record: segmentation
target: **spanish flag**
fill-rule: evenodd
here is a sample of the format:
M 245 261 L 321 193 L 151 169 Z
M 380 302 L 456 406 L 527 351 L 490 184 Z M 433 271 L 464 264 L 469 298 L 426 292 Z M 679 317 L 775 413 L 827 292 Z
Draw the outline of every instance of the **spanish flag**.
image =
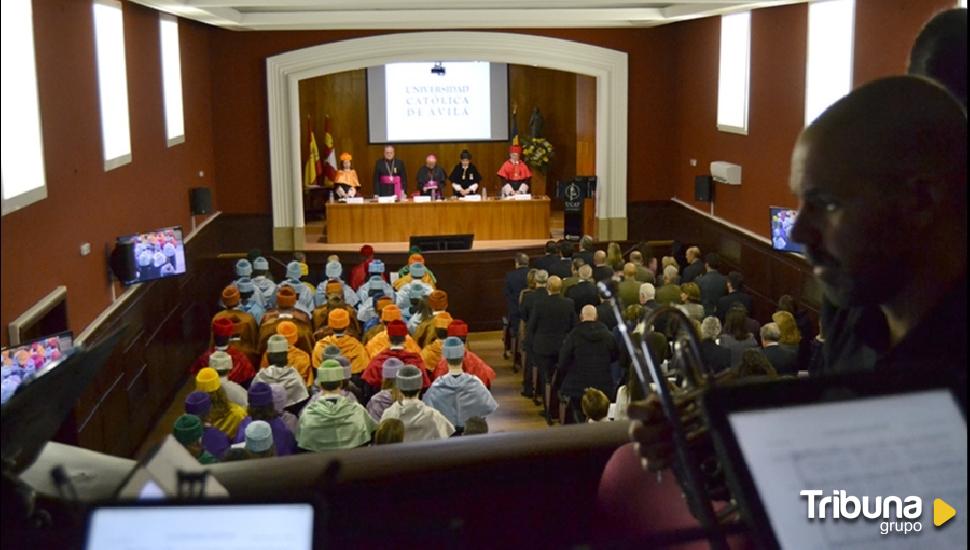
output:
M 304 185 L 307 187 L 318 184 L 318 177 L 323 173 L 323 169 L 319 150 L 316 144 L 315 137 L 312 128 L 309 131 L 309 140 L 308 157 L 305 170 Z
M 520 143 L 519 134 L 517 126 L 517 105 L 513 105 L 511 121 L 511 146 L 517 146 L 521 145 Z

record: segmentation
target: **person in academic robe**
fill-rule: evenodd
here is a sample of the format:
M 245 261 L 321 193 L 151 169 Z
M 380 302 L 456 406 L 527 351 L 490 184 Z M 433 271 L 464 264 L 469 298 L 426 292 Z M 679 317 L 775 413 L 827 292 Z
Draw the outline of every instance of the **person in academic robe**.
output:
M 404 330 L 401 336 L 404 339 L 402 345 L 407 351 L 416 355 L 420 354 L 421 349 L 407 331 L 407 327 L 403 320 L 400 309 L 396 306 L 392 305 L 388 305 L 383 308 L 381 312 L 381 319 L 384 325 L 384 330 L 370 338 L 366 345 L 366 349 L 369 357 L 373 359 L 392 345 L 392 334 L 390 328 L 392 323 L 399 320 Z
M 458 337 L 448 337 L 443 343 L 443 354 L 448 370 L 443 376 L 437 377 L 423 397 L 423 402 L 439 411 L 461 432 L 467 419 L 473 416 L 485 417 L 495 411 L 498 405 L 490 392 L 479 378 L 463 371 L 463 361 L 465 353 L 464 343 Z
M 393 356 L 400 359 L 403 363 L 413 365 L 421 369 L 423 378 L 423 387 L 430 387 L 430 378 L 426 371 L 426 367 L 420 355 L 420 349 L 413 351 L 406 348 L 406 339 L 411 338 L 407 333 L 407 326 L 398 318 L 387 323 L 387 331 L 390 347 L 373 356 L 362 376 L 363 381 L 374 391 L 380 390 L 382 379 L 382 368 L 385 361 Z
M 345 333 L 350 324 L 350 317 L 348 311 L 343 309 L 336 309 L 329 312 L 328 319 L 328 324 L 334 333 L 316 342 L 312 356 L 313 365 L 318 368 L 323 360 L 323 350 L 328 346 L 332 345 L 340 349 L 340 354 L 348 359 L 352 366 L 352 375 L 356 378 L 355 382 L 359 385 L 361 376 L 370 359 L 366 349 L 358 339 Z
M 421 356 L 424 361 L 427 368 L 431 370 L 435 369 L 442 359 L 442 350 L 443 342 L 448 335 L 447 330 L 453 319 L 448 312 L 444 311 L 434 316 L 431 325 L 434 335 L 432 340 L 422 347 Z
M 247 390 L 241 385 L 228 378 L 232 368 L 232 359 L 230 355 L 223 351 L 215 351 L 210 356 L 207 366 L 214 369 L 219 376 L 221 386 L 230 401 L 243 407 L 247 407 Z
M 300 349 L 295 346 L 298 336 L 298 329 L 295 323 L 291 321 L 282 321 L 277 326 L 277 334 L 283 336 L 286 340 L 288 346 L 286 364 L 293 368 L 298 372 L 305 382 L 305 386 L 312 386 L 313 382 L 314 369 L 312 368 L 310 354 Z M 270 363 L 268 357 L 268 351 L 263 356 L 260 365 L 261 369 L 268 367 Z
M 368 244 L 364 244 L 360 250 L 361 262 L 352 267 L 349 279 L 349 283 L 353 289 L 359 289 L 369 278 L 371 273 L 370 268 L 371 264 L 375 261 L 379 261 L 374 258 L 374 251 L 372 246 Z M 383 277 L 383 268 L 381 274 Z
M 393 285 L 395 290 L 400 291 L 413 283 L 421 283 L 426 289 L 425 294 L 429 294 L 436 289 L 435 283 L 433 277 L 431 276 L 423 263 L 414 263 L 409 266 L 408 274 L 398 279 Z M 398 303 L 402 302 L 400 294 L 398 297 Z M 405 299 L 409 297 L 405 293 Z
M 239 384 L 247 384 L 255 374 L 255 370 L 248 356 L 238 348 L 230 345 L 230 341 L 235 327 L 232 321 L 226 317 L 213 319 L 212 326 L 212 333 L 213 345 L 199 356 L 190 368 L 190 374 L 196 374 L 203 368 L 209 366 L 210 356 L 215 352 L 220 351 L 225 352 L 231 357 L 232 367 L 228 374 L 228 379 Z
M 360 304 L 371 294 L 371 290 L 378 289 L 382 290 L 384 295 L 394 297 L 395 293 L 392 285 L 386 281 L 385 274 L 385 265 L 381 260 L 375 259 L 367 265 L 367 276 L 360 284 L 353 286 L 356 290 Z M 377 283 L 373 282 L 377 279 Z
M 335 360 L 341 365 L 343 373 L 342 384 L 340 394 L 356 403 L 365 403 L 364 392 L 358 384 L 360 380 L 359 376 L 356 377 L 358 382 L 351 381 L 352 375 L 352 366 L 350 361 L 341 354 L 340 348 L 334 345 L 328 345 L 323 349 L 321 364 L 328 360 Z M 322 395 L 319 385 L 315 385 L 309 389 L 310 393 L 310 403 L 322 397 Z
M 382 296 L 375 300 L 369 299 L 367 304 L 358 314 L 358 318 L 362 323 L 363 336 L 360 341 L 367 347 L 373 338 L 385 330 L 385 322 L 383 318 L 384 312 L 384 307 L 392 305 L 397 308 L 390 297 Z
M 239 424 L 246 415 L 245 409 L 238 405 L 229 401 L 221 385 L 220 378 L 215 370 L 207 367 L 199 371 L 196 377 L 196 390 L 208 394 L 211 404 L 209 419 L 213 426 L 229 437 L 234 437 Z
M 407 173 L 403 160 L 395 158 L 395 150 L 393 146 L 387 145 L 384 149 L 384 153 L 382 158 L 377 160 L 374 170 L 373 182 L 376 193 L 380 196 L 395 196 L 400 197 L 406 194 L 407 190 Z
M 340 292 L 345 303 L 352 307 L 356 306 L 359 300 L 358 296 L 352 286 L 343 281 L 341 277 L 343 270 L 341 263 L 338 261 L 328 261 L 325 267 L 325 273 L 326 279 L 318 285 L 317 296 L 320 297 L 319 287 L 325 287 L 325 293 L 329 294 L 330 290 L 326 290 L 326 285 L 336 282 L 340 284 Z
M 472 156 L 468 150 L 463 150 L 460 154 L 460 162 L 455 166 L 450 175 L 449 180 L 450 180 L 454 196 L 461 197 L 479 194 L 482 181 L 482 177 L 475 166 L 471 162 Z
M 286 266 L 286 278 L 277 285 L 280 286 L 291 286 L 297 294 L 297 301 L 295 307 L 308 314 L 312 313 L 314 306 L 313 298 L 316 290 L 311 284 L 300 280 L 303 276 L 301 267 L 299 262 L 293 261 Z
M 357 196 L 360 185 L 356 171 L 352 167 L 352 155 L 344 151 L 340 156 L 341 169 L 336 172 L 335 181 L 335 191 L 339 199 Z
M 425 275 L 420 278 L 429 277 L 429 284 L 436 285 L 438 281 L 430 268 L 428 268 L 424 258 L 418 246 L 411 246 L 409 249 L 407 263 L 398 270 L 398 279 L 400 280 L 409 275 L 411 265 L 418 263 L 422 264 L 425 269 Z
M 503 182 L 502 191 L 502 196 L 509 196 L 517 194 L 528 194 L 530 190 L 530 185 L 532 174 L 530 169 L 520 158 L 522 151 L 522 146 L 514 145 L 509 148 L 509 159 L 505 161 L 498 171 L 497 174 Z
M 280 383 L 274 383 L 270 385 L 272 391 L 273 397 L 274 408 L 279 416 L 290 431 L 296 436 L 298 428 L 298 418 L 292 413 L 285 409 L 287 397 L 286 389 Z
M 425 300 L 428 309 L 419 312 L 418 314 L 412 315 L 408 321 L 409 331 L 422 349 L 433 340 L 435 339 L 434 324 L 434 320 L 438 314 L 444 313 L 448 306 L 448 296 L 446 292 L 438 289 L 428 295 Z
M 294 453 L 296 444 L 294 435 L 284 422 L 276 410 L 274 405 L 272 388 L 263 382 L 253 383 L 249 389 L 248 396 L 248 415 L 240 422 L 234 442 L 239 443 L 246 441 L 246 429 L 253 421 L 265 421 L 270 425 L 277 456 L 287 456 Z
M 207 393 L 195 390 L 187 395 L 184 403 L 185 413 L 196 416 L 200 419 L 202 426 L 201 444 L 203 448 L 217 459 L 221 460 L 230 446 L 231 441 L 227 435 L 213 426 L 210 420 L 211 401 Z
M 253 343 L 255 346 L 255 339 L 258 332 L 258 327 L 265 313 L 265 309 L 262 304 L 262 295 L 256 291 L 256 287 L 252 280 L 248 276 L 237 280 L 234 284 L 239 291 L 240 301 L 238 309 L 251 315 L 255 322 L 256 331 L 253 336 Z
M 397 371 L 396 384 L 402 395 L 402 400 L 394 403 L 384 411 L 381 420 L 396 418 L 402 421 L 405 426 L 404 442 L 434 440 L 450 437 L 455 431 L 454 425 L 440 412 L 421 401 L 419 397 L 423 384 L 424 370 L 411 364 L 406 364 Z
M 287 392 L 286 404 L 288 408 L 306 401 L 309 396 L 305 380 L 297 370 L 287 364 L 289 345 L 284 336 L 277 334 L 270 337 L 267 343 L 267 354 L 269 365 L 259 371 L 253 381 L 271 384 L 277 383 L 282 385 Z M 231 435 L 235 436 L 235 432 Z
M 210 464 L 218 462 L 217 458 L 206 450 L 202 444 L 203 428 L 202 422 L 197 416 L 186 414 L 177 418 L 172 431 L 174 438 L 201 464 Z
M 446 175 L 443 169 L 437 165 L 437 157 L 433 153 L 426 156 L 426 164 L 420 168 L 417 173 L 417 181 L 418 189 L 423 195 L 432 197 L 432 201 L 441 199 L 445 183 Z
M 481 380 L 485 387 L 490 389 L 492 381 L 497 377 L 495 371 L 479 356 L 467 348 L 467 342 L 468 326 L 463 320 L 454 320 L 448 325 L 446 338 L 456 337 L 463 343 L 463 354 L 462 367 L 464 372 L 474 376 Z M 435 365 L 433 369 L 433 378 L 435 379 L 448 373 L 449 365 L 443 357 Z
M 276 285 L 271 277 L 268 260 L 265 257 L 259 256 L 252 261 L 252 279 L 261 297 L 261 304 L 267 309 L 276 307 Z
M 307 406 L 300 416 L 299 433 L 297 443 L 300 448 L 310 451 L 321 451 L 335 449 L 358 447 L 368 443 L 377 427 L 377 423 L 363 406 L 348 399 L 340 393 L 343 370 L 338 361 L 326 360 L 317 371 L 317 380 L 321 390 L 321 397 Z
M 397 373 L 404 364 L 401 360 L 395 357 L 391 357 L 384 362 L 382 366 L 382 376 L 381 391 L 373 395 L 368 401 L 366 407 L 369 413 L 375 421 L 380 422 L 383 412 L 395 402 L 401 398 L 400 392 L 396 388 L 396 379 Z
M 296 308 L 297 294 L 293 287 L 288 285 L 280 285 L 276 297 L 276 307 L 269 310 L 265 313 L 259 328 L 258 343 L 257 348 L 261 354 L 257 356 L 257 361 L 266 350 L 268 339 L 277 333 L 277 325 L 284 321 L 292 321 L 298 326 L 298 334 L 297 347 L 308 353 L 312 351 L 312 333 L 311 316 L 302 310 Z

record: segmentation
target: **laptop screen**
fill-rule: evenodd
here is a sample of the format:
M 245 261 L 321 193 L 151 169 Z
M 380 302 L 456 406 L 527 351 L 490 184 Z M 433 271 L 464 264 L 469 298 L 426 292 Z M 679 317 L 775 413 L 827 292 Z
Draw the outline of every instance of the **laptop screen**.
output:
M 158 550 L 174 548 L 193 550 L 311 550 L 313 540 L 313 507 L 309 504 L 298 504 L 214 505 L 102 507 L 94 510 L 90 519 L 86 546 L 86 550 L 102 550 L 124 548 L 138 548 L 144 550 Z
M 919 546 L 930 548 L 966 547 L 967 429 L 960 409 L 949 390 L 937 390 L 788 407 L 728 412 L 728 420 L 778 544 L 782 548 L 897 548 Z M 948 515 L 945 505 L 958 512 L 938 528 L 933 522 Z

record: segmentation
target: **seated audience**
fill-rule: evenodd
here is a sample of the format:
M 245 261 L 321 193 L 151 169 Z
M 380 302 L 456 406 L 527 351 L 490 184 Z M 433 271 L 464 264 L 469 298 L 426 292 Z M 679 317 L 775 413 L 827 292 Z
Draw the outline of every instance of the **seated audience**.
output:
M 588 423 L 609 421 L 608 414 L 610 403 L 609 399 L 605 393 L 595 388 L 587 388 L 582 395 L 581 402 L 582 413 L 586 418 Z
M 175 438 L 189 453 L 194 458 L 201 464 L 211 464 L 217 462 L 217 458 L 206 450 L 202 444 L 203 428 L 202 422 L 196 415 L 185 414 L 178 417 L 173 427 L 172 433 Z
M 382 380 L 383 365 L 386 360 L 392 357 L 399 359 L 405 364 L 416 366 L 421 369 L 423 382 L 422 387 L 429 387 L 431 382 L 428 371 L 419 353 L 407 349 L 406 340 L 411 337 L 407 334 L 406 324 L 398 318 L 389 322 L 387 326 L 387 332 L 389 340 L 389 348 L 385 349 L 373 356 L 362 376 L 362 380 L 374 391 L 378 391 L 381 386 Z
M 306 406 L 300 416 L 299 431 L 297 443 L 300 448 L 310 451 L 320 451 L 334 449 L 359 447 L 368 443 L 378 425 L 363 406 L 346 398 L 341 393 L 341 382 L 343 378 L 343 369 L 336 360 L 326 360 L 317 371 L 317 381 L 321 389 L 322 396 Z
M 210 402 L 209 420 L 213 426 L 229 437 L 234 437 L 239 424 L 246 415 L 242 407 L 229 401 L 221 385 L 219 377 L 215 370 L 207 367 L 200 370 L 196 377 L 196 390 L 208 394 Z
M 230 345 L 230 340 L 234 328 L 231 320 L 227 318 L 222 318 L 212 321 L 212 330 L 213 346 L 201 354 L 192 365 L 190 369 L 190 374 L 195 374 L 209 365 L 209 359 L 212 353 L 219 351 L 227 353 L 231 359 L 232 367 L 228 374 L 229 379 L 239 384 L 246 384 L 255 376 L 255 371 L 249 357 L 242 351 Z
M 397 371 L 396 385 L 402 396 L 402 400 L 396 402 L 386 409 L 382 416 L 382 421 L 391 418 L 398 418 L 404 423 L 405 429 L 404 442 L 441 439 L 449 437 L 455 432 L 454 425 L 443 415 L 435 409 L 427 405 L 420 400 L 419 395 L 424 384 L 424 370 L 411 364 L 406 364 Z
M 272 440 L 277 456 L 287 456 L 295 452 L 295 437 L 279 415 L 275 407 L 272 388 L 265 383 L 257 382 L 250 387 L 248 395 L 249 399 L 248 414 L 241 422 L 238 428 L 234 443 L 239 443 L 245 441 L 248 426 L 255 421 L 265 421 L 272 428 Z
M 466 373 L 463 369 L 463 361 L 465 354 L 465 345 L 459 338 L 452 336 L 446 339 L 443 346 L 443 355 L 448 369 L 446 374 L 436 377 L 430 388 L 426 391 L 423 397 L 424 403 L 440 411 L 454 426 L 458 433 L 463 432 L 465 420 L 471 416 L 485 417 L 494 412 L 498 405 L 482 381 L 476 376 Z

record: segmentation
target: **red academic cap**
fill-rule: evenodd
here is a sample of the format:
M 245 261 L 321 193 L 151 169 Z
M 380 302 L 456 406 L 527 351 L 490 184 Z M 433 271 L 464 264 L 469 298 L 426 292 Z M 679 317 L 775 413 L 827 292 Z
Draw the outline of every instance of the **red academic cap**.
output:
M 407 326 L 402 320 L 397 319 L 390 321 L 387 325 L 387 330 L 388 336 L 393 337 L 402 337 L 407 336 L 408 333 Z
M 466 337 L 468 333 L 468 326 L 464 321 L 460 320 L 454 320 L 448 327 L 448 336 L 462 337 Z
M 228 317 L 222 317 L 212 321 L 212 328 L 214 336 L 218 336 L 227 337 L 232 335 L 234 327 L 233 323 Z

